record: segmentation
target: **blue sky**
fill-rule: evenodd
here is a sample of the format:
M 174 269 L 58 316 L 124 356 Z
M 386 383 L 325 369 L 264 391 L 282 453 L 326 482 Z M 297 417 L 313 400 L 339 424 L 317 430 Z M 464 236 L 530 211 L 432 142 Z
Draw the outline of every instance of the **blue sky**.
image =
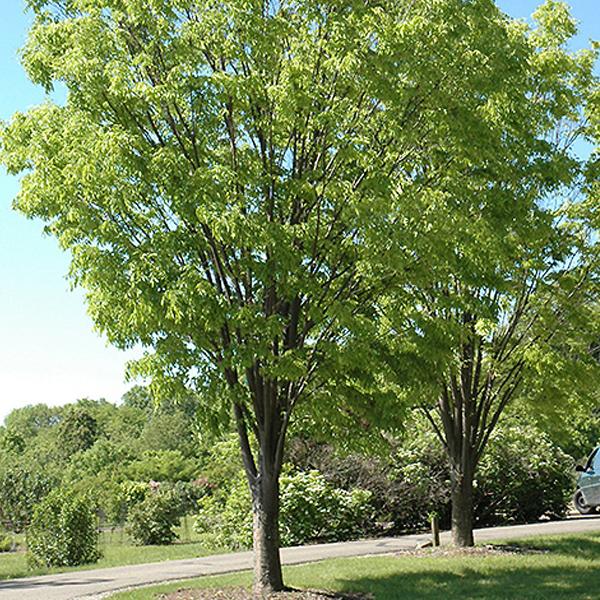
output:
M 93 325 L 86 313 L 83 295 L 80 291 L 71 291 L 65 278 L 68 268 L 68 256 L 60 250 L 53 239 L 43 236 L 41 223 L 29 221 L 11 210 L 10 206 L 18 188 L 17 180 L 0 171 L 0 422 L 13 408 L 37 402 L 56 404 L 71 402 L 81 397 L 104 398 L 116 402 L 128 387 L 124 382 L 124 365 L 129 356 L 110 347 L 94 330 Z M 45 100 L 43 91 L 29 83 L 19 63 L 17 52 L 24 42 L 30 21 L 24 10 L 25 0 L 8 0 L 3 3 L 0 24 L 0 119 L 6 120 L 17 110 L 22 111 Z M 580 34 L 575 44 L 584 47 L 589 39 L 600 39 L 599 0 L 571 0 L 573 13 L 580 23 Z M 518 18 L 528 18 L 539 2 L 531 0 L 501 0 L 497 3 L 508 13 Z

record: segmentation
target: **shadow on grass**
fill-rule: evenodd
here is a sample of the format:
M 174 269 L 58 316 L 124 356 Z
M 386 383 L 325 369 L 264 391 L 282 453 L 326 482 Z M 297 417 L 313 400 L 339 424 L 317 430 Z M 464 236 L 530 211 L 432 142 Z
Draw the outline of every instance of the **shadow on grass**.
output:
M 523 548 L 525 550 L 530 549 L 547 551 L 553 555 L 560 555 L 573 558 L 600 560 L 600 534 L 591 534 L 584 536 L 574 536 L 554 538 L 550 537 L 538 540 L 524 541 L 521 543 L 512 544 L 508 541 L 508 545 L 512 545 Z
M 420 559 L 407 569 L 398 564 L 398 571 L 371 577 L 344 577 L 340 591 L 370 592 L 375 600 L 465 600 L 469 599 L 502 600 L 516 599 L 523 600 L 588 600 L 600 598 L 600 570 L 596 561 L 600 560 L 600 535 L 586 537 L 573 537 L 526 542 L 522 542 L 522 547 L 546 550 L 548 554 L 538 555 L 489 556 L 483 559 L 475 559 L 471 556 L 450 559 L 438 558 Z
M 498 573 L 488 576 L 466 572 L 460 575 L 451 571 L 445 572 L 441 570 L 436 573 L 429 573 L 425 576 L 417 574 L 401 575 L 375 579 L 363 578 L 348 583 L 348 590 L 359 591 L 371 593 L 376 600 L 463 600 L 470 599 L 503 600 L 513 599 L 526 600 L 590 600 L 597 597 L 594 593 L 600 583 L 600 576 L 593 577 L 593 582 L 582 578 L 581 574 L 558 570 L 537 570 L 521 572 Z

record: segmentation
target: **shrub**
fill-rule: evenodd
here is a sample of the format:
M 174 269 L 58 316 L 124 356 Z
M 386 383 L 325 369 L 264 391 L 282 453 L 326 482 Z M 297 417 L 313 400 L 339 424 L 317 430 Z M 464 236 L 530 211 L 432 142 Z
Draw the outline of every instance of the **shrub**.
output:
M 280 533 L 282 545 L 286 546 L 303 544 L 312 541 L 342 541 L 358 536 L 372 516 L 371 493 L 360 489 L 349 491 L 333 487 L 319 472 L 313 470 L 308 472 L 284 473 L 280 480 Z M 225 498 L 213 495 L 202 499 L 196 522 L 196 530 L 204 534 L 205 541 L 215 546 L 223 546 L 235 549 L 250 547 L 252 543 L 252 521 L 250 493 L 245 478 L 239 477 Z
M 99 558 L 98 541 L 99 535 L 95 510 L 89 498 L 67 491 L 57 489 L 51 492 L 34 510 L 30 526 L 27 531 L 28 558 L 32 565 L 49 567 L 72 566 L 96 562 Z
M 475 511 L 476 523 L 480 525 L 493 525 L 506 523 L 535 521 L 542 517 L 557 518 L 565 515 L 573 488 L 573 460 L 550 441 L 549 437 L 538 428 L 529 423 L 506 423 L 495 431 L 489 447 L 480 464 L 476 480 L 475 497 Z
M 439 516 L 442 527 L 448 528 L 450 524 L 450 491 L 449 470 L 443 448 L 426 423 L 415 420 L 406 430 L 411 432 L 405 439 L 390 443 L 389 458 L 337 454 L 329 445 L 296 439 L 290 446 L 289 457 L 299 469 L 316 468 L 332 486 L 348 490 L 359 488 L 371 491 L 375 519 L 366 523 L 362 535 L 382 533 L 397 533 L 427 529 L 430 514 L 434 512 Z M 474 517 L 476 525 L 481 526 L 536 521 L 542 516 L 555 517 L 565 514 L 573 488 L 572 461 L 539 427 L 519 416 L 504 420 L 497 428 L 480 463 L 474 484 Z
M 156 490 L 150 493 L 140 502 L 130 507 L 128 514 L 127 532 L 137 545 L 169 545 L 178 537 L 173 528 L 179 523 L 180 516 L 176 499 L 172 492 Z
M 225 494 L 222 489 L 217 489 L 214 494 L 206 496 L 199 501 L 197 514 L 194 527 L 196 531 L 202 535 L 203 542 L 206 546 L 216 548 L 228 548 L 234 550 L 249 548 L 252 544 L 253 525 L 251 507 L 251 500 L 247 482 L 244 475 L 240 474 L 230 483 Z
M 347 490 L 362 489 L 370 491 L 374 517 L 365 523 L 361 535 L 375 535 L 383 533 L 400 533 L 422 529 L 428 526 L 428 515 L 434 511 L 439 513 L 441 519 L 445 518 L 443 511 L 449 501 L 449 483 L 447 479 L 447 469 L 443 454 L 435 439 L 428 436 L 426 431 L 421 433 L 415 428 L 411 428 L 413 435 L 402 443 L 394 441 L 390 445 L 386 456 L 367 456 L 360 454 L 338 454 L 331 445 L 297 438 L 290 443 L 289 458 L 299 469 L 317 469 L 333 487 Z
M 343 541 L 359 536 L 372 516 L 372 508 L 370 504 L 372 493 L 362 489 L 346 490 L 333 487 L 318 471 L 313 471 L 284 475 L 281 479 L 281 501 L 280 508 L 282 517 L 280 529 L 282 545 L 299 545 L 311 541 Z
M 23 532 L 30 522 L 35 505 L 47 495 L 54 484 L 52 480 L 45 475 L 31 468 L 18 466 L 9 468 L 0 475 L 0 522 L 6 528 L 17 533 Z
M 13 550 L 13 541 L 11 537 L 5 532 L 0 530 L 0 553 L 4 553 L 9 552 Z

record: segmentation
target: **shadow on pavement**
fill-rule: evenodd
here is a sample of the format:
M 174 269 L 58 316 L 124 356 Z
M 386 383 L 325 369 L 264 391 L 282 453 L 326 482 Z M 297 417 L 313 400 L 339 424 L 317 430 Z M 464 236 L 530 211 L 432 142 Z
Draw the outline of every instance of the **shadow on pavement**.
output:
M 41 581 L 37 580 L 28 580 L 20 579 L 0 581 L 0 591 L 7 590 L 15 590 L 39 587 L 59 587 L 85 585 L 94 585 L 113 581 L 113 579 L 101 578 L 69 579 L 61 578 L 54 581 L 48 576 Z

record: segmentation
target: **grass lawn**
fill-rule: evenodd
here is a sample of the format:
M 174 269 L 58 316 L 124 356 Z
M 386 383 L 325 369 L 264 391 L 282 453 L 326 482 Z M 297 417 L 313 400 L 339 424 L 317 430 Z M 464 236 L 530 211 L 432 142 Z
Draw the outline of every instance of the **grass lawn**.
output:
M 376 600 L 464 600 L 468 599 L 495 600 L 597 600 L 600 596 L 600 534 L 538 538 L 523 541 L 521 545 L 548 551 L 542 554 L 531 554 L 443 557 L 388 556 L 329 560 L 303 566 L 285 568 L 285 580 L 288 585 L 298 588 L 309 588 L 341 592 L 370 592 Z M 110 600 L 151 600 L 159 594 L 183 588 L 208 588 L 249 585 L 252 579 L 249 572 L 232 575 L 198 579 L 115 594 Z
M 85 570 L 133 564 L 148 563 L 205 556 L 211 553 L 201 543 L 189 527 L 180 529 L 180 537 L 187 541 L 168 546 L 135 546 L 123 531 L 103 532 L 100 539 L 100 546 L 103 556 L 98 563 L 74 568 L 40 569 L 30 569 L 27 564 L 26 556 L 24 551 L 20 551 L 8 553 L 0 553 L 0 580 L 10 579 L 68 571 Z M 24 536 L 17 536 L 20 547 L 24 546 Z

